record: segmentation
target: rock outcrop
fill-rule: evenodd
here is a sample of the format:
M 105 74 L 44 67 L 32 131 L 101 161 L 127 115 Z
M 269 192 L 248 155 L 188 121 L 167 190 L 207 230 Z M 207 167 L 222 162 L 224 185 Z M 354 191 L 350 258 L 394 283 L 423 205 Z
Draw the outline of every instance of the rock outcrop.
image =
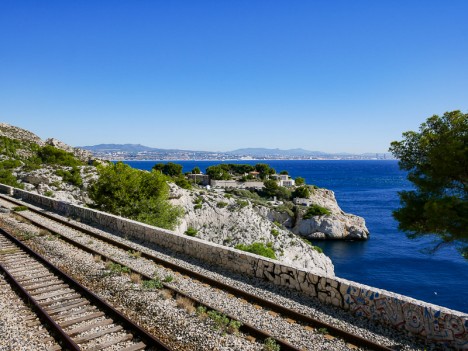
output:
M 279 261 L 301 268 L 307 269 L 317 274 L 330 276 L 334 276 L 334 266 L 329 258 L 288 230 L 275 224 L 264 215 L 263 206 L 253 204 L 248 200 L 234 197 L 213 191 L 199 190 L 186 190 L 171 184 L 172 196 L 172 203 L 183 207 L 186 214 L 176 231 L 182 234 L 190 227 L 197 231 L 196 237 L 223 245 L 233 247 L 239 244 L 249 245 L 255 242 L 259 242 L 273 249 Z
M 302 214 L 298 215 L 293 226 L 290 231 L 310 239 L 334 239 L 357 240 L 366 240 L 369 236 L 369 232 L 365 224 L 364 218 L 354 215 L 346 213 L 340 208 L 337 202 L 333 191 L 326 189 L 314 189 L 308 199 L 295 199 L 296 204 L 304 204 L 308 205 L 315 204 L 328 209 L 332 214 L 320 216 L 314 216 L 311 218 L 305 219 Z
M 92 153 L 86 150 L 72 147 L 54 138 L 50 138 L 45 141 L 46 145 L 50 145 L 67 152 L 71 153 L 82 162 L 87 163 L 92 159 Z

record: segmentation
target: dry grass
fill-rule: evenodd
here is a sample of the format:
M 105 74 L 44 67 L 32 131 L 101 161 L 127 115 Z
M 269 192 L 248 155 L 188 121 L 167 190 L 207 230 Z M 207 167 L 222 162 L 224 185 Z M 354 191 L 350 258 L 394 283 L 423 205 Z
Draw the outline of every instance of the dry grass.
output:
M 171 299 L 173 295 L 172 296 L 172 291 L 168 289 L 162 289 L 161 292 L 161 296 L 165 299 Z
M 95 256 L 94 254 L 94 262 L 98 263 L 102 261 L 102 259 L 101 255 L 96 254 Z
M 130 278 L 131 282 L 136 284 L 140 284 L 141 282 L 141 275 L 137 273 L 131 273 Z
M 26 224 L 31 224 L 31 222 L 25 218 L 21 216 L 18 214 L 14 213 L 13 216 L 18 222 Z
M 48 230 L 44 229 L 40 229 L 39 232 L 38 236 L 39 235 L 40 236 L 44 236 L 51 235 L 51 234 Z
M 195 312 L 195 308 L 194 303 L 191 299 L 185 297 L 179 296 L 177 296 L 176 300 L 176 304 L 178 308 L 182 308 L 186 310 L 189 314 L 193 314 Z

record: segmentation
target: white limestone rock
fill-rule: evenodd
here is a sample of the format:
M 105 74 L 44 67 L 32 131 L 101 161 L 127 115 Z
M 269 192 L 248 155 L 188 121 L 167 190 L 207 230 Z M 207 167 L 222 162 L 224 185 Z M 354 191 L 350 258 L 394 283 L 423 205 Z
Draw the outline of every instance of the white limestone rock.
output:
M 311 239 L 334 239 L 357 240 L 366 240 L 369 236 L 369 232 L 365 224 L 364 218 L 354 215 L 346 213 L 340 208 L 337 202 L 333 191 L 326 189 L 314 189 L 308 199 L 295 199 L 296 204 L 310 205 L 315 204 L 330 210 L 331 214 L 327 215 L 317 216 L 308 219 L 304 219 L 301 213 L 299 216 L 291 230 L 295 233 Z
M 182 234 L 190 227 L 197 230 L 197 238 L 227 246 L 234 247 L 238 244 L 251 244 L 255 242 L 261 242 L 267 245 L 271 245 L 274 250 L 278 260 L 287 264 L 300 268 L 306 269 L 319 275 L 334 276 L 334 268 L 330 259 L 323 254 L 318 252 L 296 235 L 284 228 L 280 228 L 271 222 L 264 214 L 269 212 L 260 207 L 264 206 L 253 205 L 247 200 L 234 197 L 230 198 L 225 197 L 223 193 L 219 193 L 212 191 L 198 190 L 188 191 L 171 184 L 171 203 L 184 207 L 185 215 L 176 231 Z

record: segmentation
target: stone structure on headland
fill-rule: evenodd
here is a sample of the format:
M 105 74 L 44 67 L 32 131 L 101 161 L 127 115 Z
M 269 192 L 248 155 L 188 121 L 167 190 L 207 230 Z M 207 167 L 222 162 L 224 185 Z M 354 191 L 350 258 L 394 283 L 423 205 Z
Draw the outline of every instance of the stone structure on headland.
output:
M 441 346 L 462 350 L 468 350 L 468 315 L 463 313 L 390 292 L 332 276 L 316 274 L 309 270 L 290 266 L 284 263 L 187 236 L 91 209 L 75 205 L 0 184 L 0 192 L 67 216 L 79 217 L 81 221 L 101 226 L 109 230 L 116 235 L 133 237 L 155 243 L 159 245 L 223 267 L 233 271 L 267 280 L 274 284 L 299 291 L 324 303 L 332 304 L 349 312 L 394 328 L 406 331 L 431 343 L 437 343 Z

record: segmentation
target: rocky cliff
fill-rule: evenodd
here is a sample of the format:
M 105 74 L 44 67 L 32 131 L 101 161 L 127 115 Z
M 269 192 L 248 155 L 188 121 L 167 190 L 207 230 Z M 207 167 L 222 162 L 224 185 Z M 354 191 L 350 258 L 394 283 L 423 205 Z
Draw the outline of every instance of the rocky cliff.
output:
M 313 246 L 282 226 L 272 222 L 265 211 L 266 207 L 251 202 L 245 199 L 214 191 L 201 190 L 184 190 L 172 184 L 172 203 L 184 207 L 185 215 L 176 231 L 182 234 L 189 228 L 196 229 L 196 237 L 223 245 L 233 247 L 240 244 L 248 245 L 258 242 L 273 249 L 278 260 L 294 266 L 307 269 L 321 275 L 334 276 L 334 268 L 330 259 Z

